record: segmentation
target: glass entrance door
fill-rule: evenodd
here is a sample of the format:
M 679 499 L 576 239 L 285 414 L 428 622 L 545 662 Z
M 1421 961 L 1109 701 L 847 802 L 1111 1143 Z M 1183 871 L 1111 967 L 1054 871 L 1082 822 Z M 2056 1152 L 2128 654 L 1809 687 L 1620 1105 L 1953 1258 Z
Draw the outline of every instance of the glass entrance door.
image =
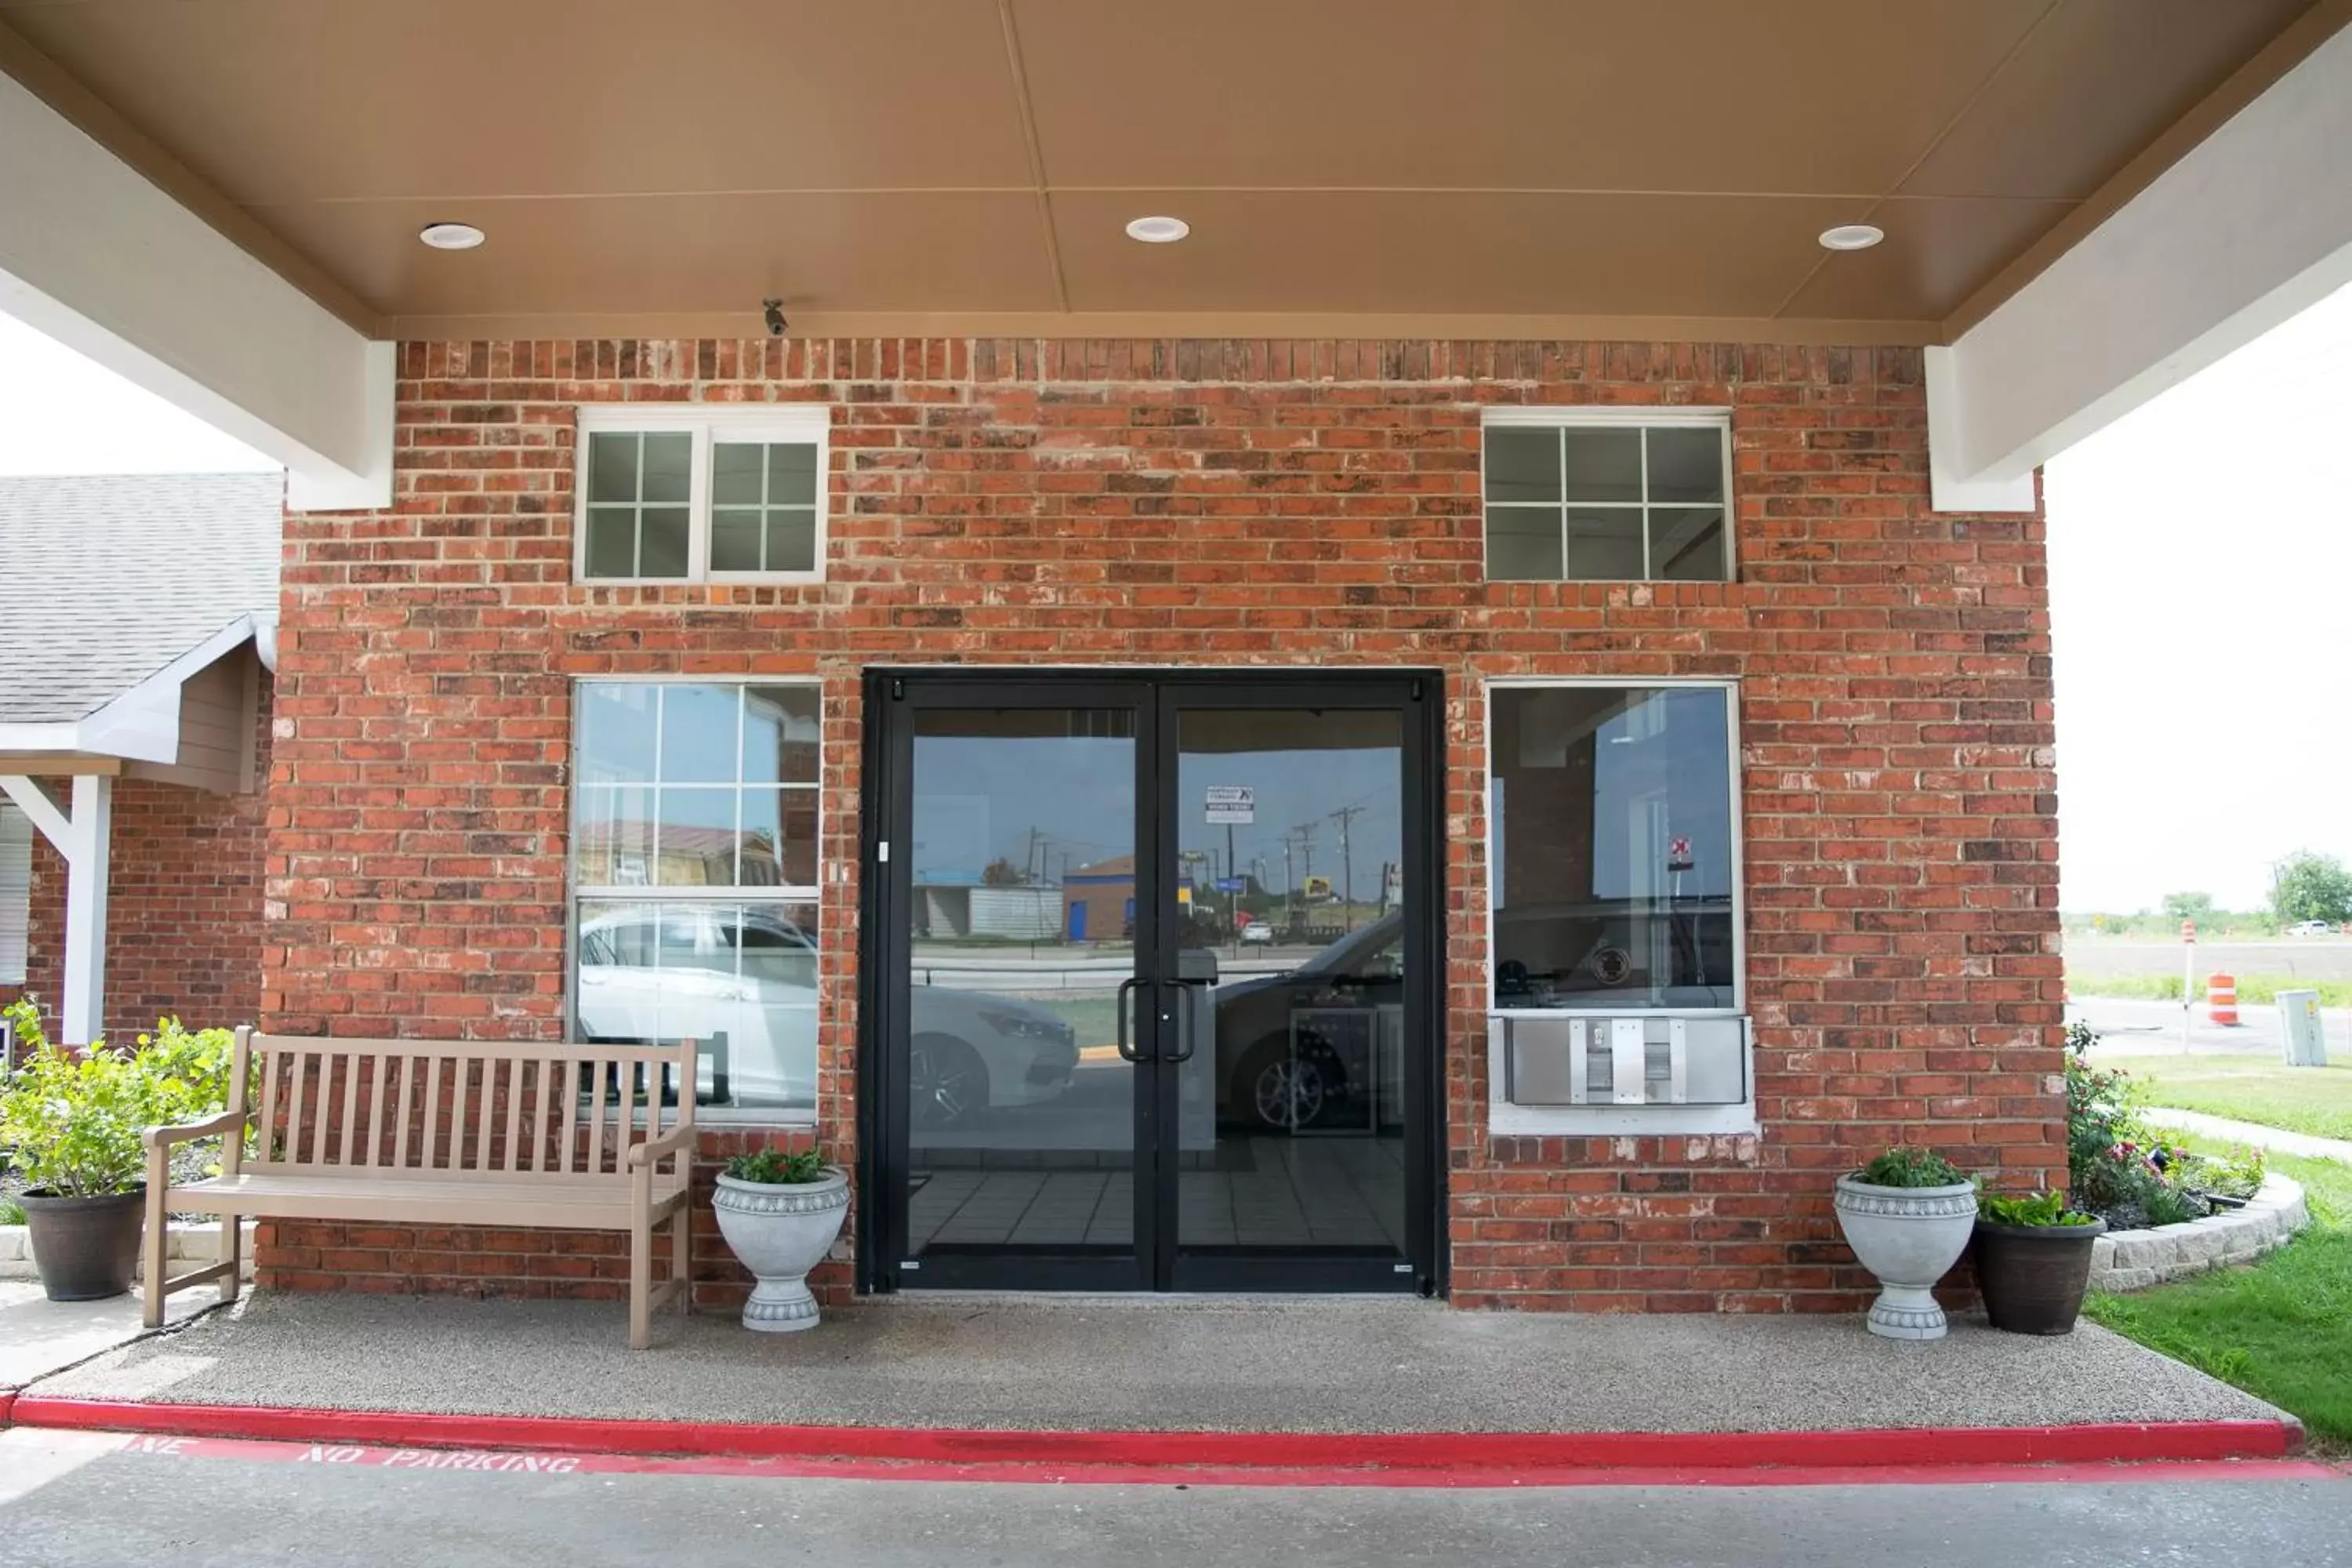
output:
M 885 1066 L 895 1089 L 885 1142 L 898 1156 L 889 1195 L 898 1228 L 898 1269 L 906 1285 L 1112 1290 L 1148 1288 L 1151 1280 L 1150 1122 L 1148 965 L 1153 909 L 1151 814 L 1138 808 L 1153 767 L 1147 692 L 1134 683 L 1010 682 L 987 686 L 908 678 L 891 699 L 890 738 L 902 786 L 888 835 L 894 957 L 887 961 Z
M 1419 1101 L 1409 1068 L 1408 910 L 1423 901 L 1405 844 L 1407 704 L 1378 700 L 1355 706 L 1310 689 L 1174 689 L 1162 693 L 1163 795 L 1171 825 L 1160 890 L 1161 971 L 1177 982 L 1172 1214 L 1177 1288 L 1319 1282 L 1335 1289 L 1380 1289 L 1414 1277 L 1406 1128 Z
M 878 894 L 869 906 L 865 1039 L 872 1286 L 1051 1289 L 1421 1289 L 1433 1287 L 1436 951 L 1430 914 L 1434 792 L 1429 780 L 1434 678 L 986 675 L 957 671 L 877 677 L 870 686 L 878 792 L 868 831 Z

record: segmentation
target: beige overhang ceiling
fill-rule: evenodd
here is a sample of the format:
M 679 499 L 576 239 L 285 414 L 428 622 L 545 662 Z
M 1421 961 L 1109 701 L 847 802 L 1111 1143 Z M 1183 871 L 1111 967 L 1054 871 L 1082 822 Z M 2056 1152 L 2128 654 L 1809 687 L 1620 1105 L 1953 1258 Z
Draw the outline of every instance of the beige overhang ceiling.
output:
M 781 296 L 798 332 L 911 331 L 1708 335 L 1862 342 L 1946 342 L 2351 16 L 2352 0 L 0 0 L 0 66 L 339 314 L 380 337 L 751 333 L 763 297 Z M 478 226 L 488 242 L 469 252 L 427 249 L 417 231 L 445 219 Z M 1147 213 L 1186 219 L 1181 244 L 1138 245 L 1122 226 Z M 1855 221 L 1885 230 L 1876 248 L 1832 255 L 1817 236 Z

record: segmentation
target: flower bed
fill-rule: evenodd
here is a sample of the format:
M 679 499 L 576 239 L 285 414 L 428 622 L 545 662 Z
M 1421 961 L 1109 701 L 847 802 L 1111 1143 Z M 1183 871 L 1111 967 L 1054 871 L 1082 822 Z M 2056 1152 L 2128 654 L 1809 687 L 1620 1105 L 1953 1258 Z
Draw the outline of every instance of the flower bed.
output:
M 2251 1202 L 2263 1187 L 2266 1173 L 2262 1150 L 2242 1147 L 2219 1155 L 2199 1153 L 2159 1136 L 2137 1116 L 2127 1075 L 2119 1070 L 2102 1070 L 2090 1065 L 2086 1052 L 2099 1037 L 2080 1022 L 2069 1028 L 2067 1067 L 2070 1207 L 2105 1219 L 2111 1233 L 2177 1227 L 2223 1215 Z
M 2310 1222 L 2303 1186 L 2283 1174 L 2271 1173 L 2245 1204 L 2189 1221 L 2109 1233 L 2095 1241 L 2089 1286 L 2094 1291 L 2129 1292 L 2223 1267 L 2250 1262 L 2284 1243 Z

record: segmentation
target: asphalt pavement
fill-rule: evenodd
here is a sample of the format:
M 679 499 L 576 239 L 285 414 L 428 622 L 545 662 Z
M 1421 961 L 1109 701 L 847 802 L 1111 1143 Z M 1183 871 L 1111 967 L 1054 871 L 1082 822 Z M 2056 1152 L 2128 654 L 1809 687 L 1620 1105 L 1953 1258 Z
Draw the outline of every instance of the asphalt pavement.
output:
M 2311 1568 L 2352 1563 L 2352 1479 L 2319 1466 L 2273 1464 L 2246 1471 L 2130 1469 L 2066 1480 L 2005 1483 L 1443 1488 L 1015 1483 L 551 1470 L 550 1457 L 429 1455 L 410 1465 L 339 1461 L 332 1451 L 252 1458 L 132 1451 L 123 1438 L 21 1429 L 0 1435 L 0 1563 L 50 1568 L 115 1568 L 145 1562 L 204 1568 L 287 1563 L 311 1568 L 507 1568 L 520 1563 L 562 1563 L 572 1568 L 689 1561 L 700 1568 L 764 1568 L 803 1561 L 846 1568 L 1078 1568 L 1283 1563 L 1286 1568 L 1477 1563 L 1483 1568 L 1774 1568 L 1790 1564 L 1934 1563 L 1939 1568 L 2110 1568 L 2117 1563 Z
M 2104 1049 L 2111 1055 L 2179 1055 L 2182 1046 L 2180 1003 L 2091 997 L 2071 1000 L 2066 1013 L 2070 1021 L 2081 1017 L 2102 1034 Z M 2284 1037 L 2276 1006 L 2246 1005 L 2240 1007 L 2241 1024 L 2233 1027 L 2213 1024 L 2201 995 L 2189 1011 L 2189 1047 L 2194 1053 L 2263 1055 L 2284 1060 Z M 2352 1010 L 2325 1009 L 2323 1022 L 2331 1063 L 2352 1062 Z

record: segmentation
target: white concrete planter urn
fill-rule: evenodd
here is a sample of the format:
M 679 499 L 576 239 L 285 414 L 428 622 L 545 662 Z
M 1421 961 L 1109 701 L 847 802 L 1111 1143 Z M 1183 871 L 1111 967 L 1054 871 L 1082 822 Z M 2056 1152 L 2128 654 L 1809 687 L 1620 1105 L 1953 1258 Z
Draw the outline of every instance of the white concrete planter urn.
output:
M 719 1174 L 713 1205 L 721 1233 L 739 1259 L 758 1279 L 740 1319 L 747 1329 L 767 1332 L 797 1331 L 817 1326 L 820 1307 L 805 1284 L 808 1272 L 824 1259 L 844 1224 L 849 1203 L 848 1177 L 841 1168 L 827 1165 L 817 1181 L 772 1184 Z
M 1922 1187 L 1898 1187 L 1868 1184 L 1853 1172 L 1837 1178 L 1833 1205 L 1845 1239 L 1861 1262 L 1879 1279 L 1883 1289 L 1868 1313 L 1867 1327 L 1873 1334 L 1896 1339 L 1930 1340 L 1946 1336 L 1948 1317 L 1932 1294 L 1932 1287 L 1958 1259 L 1971 1238 L 1979 1206 L 1973 1183 Z

